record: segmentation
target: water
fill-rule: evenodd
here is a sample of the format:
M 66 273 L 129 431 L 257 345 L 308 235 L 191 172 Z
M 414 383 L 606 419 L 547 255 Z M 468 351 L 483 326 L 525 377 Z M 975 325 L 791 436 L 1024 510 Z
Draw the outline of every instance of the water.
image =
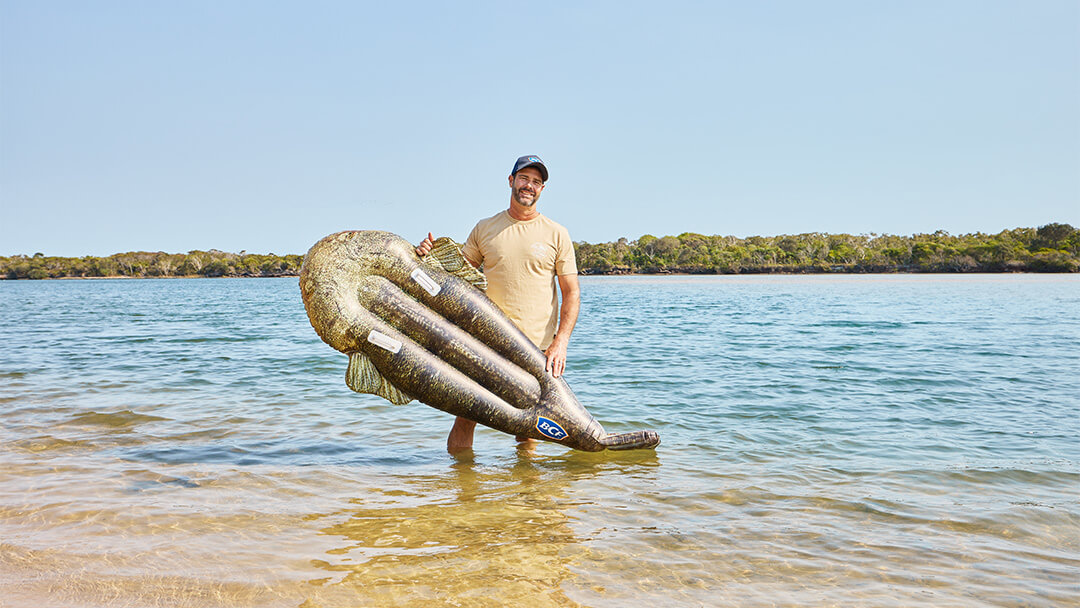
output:
M 572 341 L 567 377 L 579 398 L 610 432 L 655 428 L 664 440 L 657 452 L 580 454 L 549 443 L 521 451 L 501 432 L 479 429 L 474 452 L 452 457 L 444 449 L 450 416 L 417 403 L 398 407 L 344 386 L 346 358 L 320 342 L 306 321 L 295 279 L 0 282 L 0 604 L 6 606 L 285 606 L 302 608 L 381 605 L 676 606 L 1060 606 L 1080 603 L 1080 275 L 942 276 L 584 277 L 581 319 Z

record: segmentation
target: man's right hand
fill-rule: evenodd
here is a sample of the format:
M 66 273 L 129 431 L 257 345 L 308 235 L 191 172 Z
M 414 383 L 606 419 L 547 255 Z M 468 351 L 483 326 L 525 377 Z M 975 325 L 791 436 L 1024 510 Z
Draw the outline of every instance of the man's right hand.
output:
M 431 250 L 433 246 L 433 242 L 435 239 L 429 231 L 428 237 L 424 239 L 416 249 L 417 256 L 423 257 L 428 254 Z

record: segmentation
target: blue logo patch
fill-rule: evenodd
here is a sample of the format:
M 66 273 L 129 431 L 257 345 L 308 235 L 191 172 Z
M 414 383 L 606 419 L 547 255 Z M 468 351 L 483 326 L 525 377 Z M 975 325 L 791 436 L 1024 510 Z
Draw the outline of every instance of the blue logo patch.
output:
M 566 437 L 567 435 L 566 431 L 559 425 L 553 421 L 544 417 L 538 417 L 536 428 L 541 434 L 552 439 L 560 440 Z
M 530 162 L 542 162 L 540 158 L 535 156 L 532 156 L 527 159 Z

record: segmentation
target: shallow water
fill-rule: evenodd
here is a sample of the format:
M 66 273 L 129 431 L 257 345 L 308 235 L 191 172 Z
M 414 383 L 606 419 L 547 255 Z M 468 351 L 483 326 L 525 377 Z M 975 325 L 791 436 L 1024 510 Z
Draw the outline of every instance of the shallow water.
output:
M 1056 606 L 1080 604 L 1080 275 L 894 275 L 747 277 L 584 277 L 582 315 L 572 341 L 567 378 L 580 399 L 610 432 L 655 428 L 664 440 L 658 451 L 588 454 L 545 443 L 526 451 L 498 431 L 479 429 L 474 452 L 452 457 L 444 449 L 450 416 L 422 405 L 395 406 L 344 386 L 346 358 L 320 342 L 306 321 L 295 279 L 0 282 L 0 606 L 370 606 L 374 605 L 683 606 L 717 605 Z

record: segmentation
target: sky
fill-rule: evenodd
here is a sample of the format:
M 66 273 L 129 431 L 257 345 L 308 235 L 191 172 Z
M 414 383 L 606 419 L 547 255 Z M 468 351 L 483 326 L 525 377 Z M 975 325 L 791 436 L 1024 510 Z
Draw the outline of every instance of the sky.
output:
M 538 154 L 551 172 L 538 209 L 567 228 L 575 241 L 600 242 L 692 232 L 744 237 L 817 232 L 861 234 L 971 233 L 1064 222 L 1080 227 L 1080 2 L 1043 0 L 590 2 L 144 1 L 0 1 L 0 255 L 106 255 L 125 251 L 303 253 L 322 236 L 346 229 L 387 229 L 417 243 L 429 231 L 463 241 L 474 223 L 509 206 L 508 173 L 519 155 Z

